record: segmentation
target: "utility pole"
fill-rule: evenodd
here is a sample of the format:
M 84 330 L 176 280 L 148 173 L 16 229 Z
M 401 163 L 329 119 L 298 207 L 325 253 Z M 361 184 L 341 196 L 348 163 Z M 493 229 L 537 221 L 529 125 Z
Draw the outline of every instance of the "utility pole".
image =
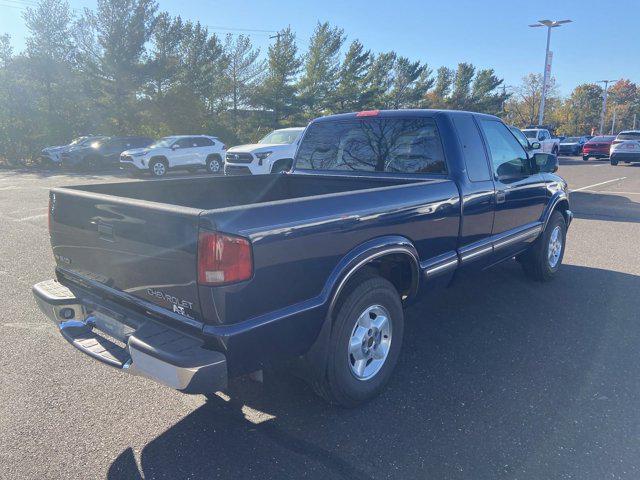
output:
M 601 113 L 599 133 L 601 135 L 603 134 L 605 117 L 606 113 L 606 106 L 608 90 L 608 84 L 619 81 L 617 80 L 602 80 L 595 83 L 604 83 L 603 103 Z
M 547 86 L 550 78 L 551 66 L 552 52 L 550 52 L 550 45 L 551 29 L 562 26 L 562 24 L 571 23 L 573 20 L 568 19 L 557 21 L 545 20 L 539 20 L 537 24 L 530 24 L 529 27 L 540 27 L 544 26 L 547 27 L 547 37 L 546 44 L 545 61 L 543 75 L 543 83 L 542 88 L 538 122 L 539 126 L 543 126 L 545 105 L 547 90 Z
M 616 114 L 617 110 L 614 106 L 613 110 L 613 114 L 612 125 L 610 134 L 613 135 L 614 135 L 614 130 L 616 118 Z
M 632 129 L 635 130 L 636 128 L 636 119 L 637 115 L 638 114 L 634 113 L 633 120 L 633 125 Z

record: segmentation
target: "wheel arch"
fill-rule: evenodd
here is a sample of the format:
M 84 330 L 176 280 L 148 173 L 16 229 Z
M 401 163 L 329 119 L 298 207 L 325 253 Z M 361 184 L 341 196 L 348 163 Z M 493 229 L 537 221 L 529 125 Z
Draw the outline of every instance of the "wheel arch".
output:
M 420 267 L 418 254 L 412 242 L 404 236 L 389 236 L 375 239 L 365 243 L 353 249 L 344 257 L 331 274 L 325 287 L 327 295 L 327 315 L 332 317 L 339 297 L 347 289 L 349 282 L 361 274 L 368 272 L 374 273 L 390 281 L 398 291 L 404 302 L 414 297 L 418 291 L 420 276 Z
M 567 195 L 563 192 L 557 194 L 552 198 L 546 211 L 543 218 L 543 231 L 546 227 L 548 222 L 552 215 L 554 211 L 559 211 L 563 216 L 568 226 L 571 220 L 570 215 L 569 200 Z
M 419 288 L 421 272 L 418 254 L 412 242 L 404 236 L 385 236 L 368 241 L 356 247 L 346 254 L 332 272 L 323 289 L 323 295 L 326 299 L 326 315 L 320 331 L 314 343 L 310 348 L 301 358 L 305 366 L 303 370 L 305 376 L 309 375 L 317 377 L 325 374 L 325 368 L 328 352 L 327 347 L 332 333 L 335 317 L 335 313 L 339 307 L 339 301 L 343 293 L 347 293 L 356 283 L 351 281 L 363 277 L 359 275 L 376 274 L 388 279 L 396 288 L 402 297 L 404 293 L 403 303 L 416 296 Z M 410 268 L 410 282 L 403 287 L 393 275 L 388 274 L 393 271 L 392 265 L 401 265 L 405 268 Z
M 148 162 L 148 166 L 150 167 L 153 162 L 156 161 L 160 161 L 164 163 L 167 167 L 169 166 L 169 162 L 166 156 L 162 155 L 155 155 L 151 157 Z

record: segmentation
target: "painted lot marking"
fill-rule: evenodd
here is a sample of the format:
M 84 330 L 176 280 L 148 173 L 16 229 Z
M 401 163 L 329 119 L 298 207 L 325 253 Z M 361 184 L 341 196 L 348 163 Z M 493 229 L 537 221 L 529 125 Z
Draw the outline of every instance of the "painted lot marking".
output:
M 591 193 L 613 194 L 632 195 L 640 195 L 640 192 L 636 192 L 618 191 L 605 191 L 589 190 L 585 190 Z
M 570 192 L 576 192 L 591 189 L 591 188 L 623 180 L 627 178 L 626 175 L 625 177 L 621 177 L 591 185 L 586 186 L 576 189 L 570 190 Z

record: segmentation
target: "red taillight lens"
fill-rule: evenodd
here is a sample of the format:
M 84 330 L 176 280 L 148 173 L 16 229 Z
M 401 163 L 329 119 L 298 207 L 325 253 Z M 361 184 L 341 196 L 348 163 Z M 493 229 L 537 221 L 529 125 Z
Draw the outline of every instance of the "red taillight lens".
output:
M 380 112 L 379 110 L 369 110 L 367 111 L 361 111 L 357 113 L 356 112 L 356 117 L 363 117 L 378 116 Z
M 198 283 L 202 285 L 219 285 L 243 281 L 251 278 L 253 271 L 251 248 L 250 242 L 244 238 L 211 232 L 200 232 L 198 243 Z

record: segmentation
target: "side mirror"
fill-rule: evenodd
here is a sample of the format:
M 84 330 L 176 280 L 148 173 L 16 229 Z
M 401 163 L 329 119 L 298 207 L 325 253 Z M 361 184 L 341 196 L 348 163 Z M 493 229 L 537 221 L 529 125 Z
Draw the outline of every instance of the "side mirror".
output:
M 176 144 L 173 144 L 171 147 L 172 150 L 176 150 L 176 149 L 180 148 L 180 146 Z
M 533 158 L 539 172 L 548 173 L 554 173 L 559 169 L 559 164 L 557 156 L 553 154 L 543 153 L 536 153 Z
M 541 144 L 537 141 L 530 144 L 531 149 L 535 149 L 533 150 L 539 149 L 541 148 Z

